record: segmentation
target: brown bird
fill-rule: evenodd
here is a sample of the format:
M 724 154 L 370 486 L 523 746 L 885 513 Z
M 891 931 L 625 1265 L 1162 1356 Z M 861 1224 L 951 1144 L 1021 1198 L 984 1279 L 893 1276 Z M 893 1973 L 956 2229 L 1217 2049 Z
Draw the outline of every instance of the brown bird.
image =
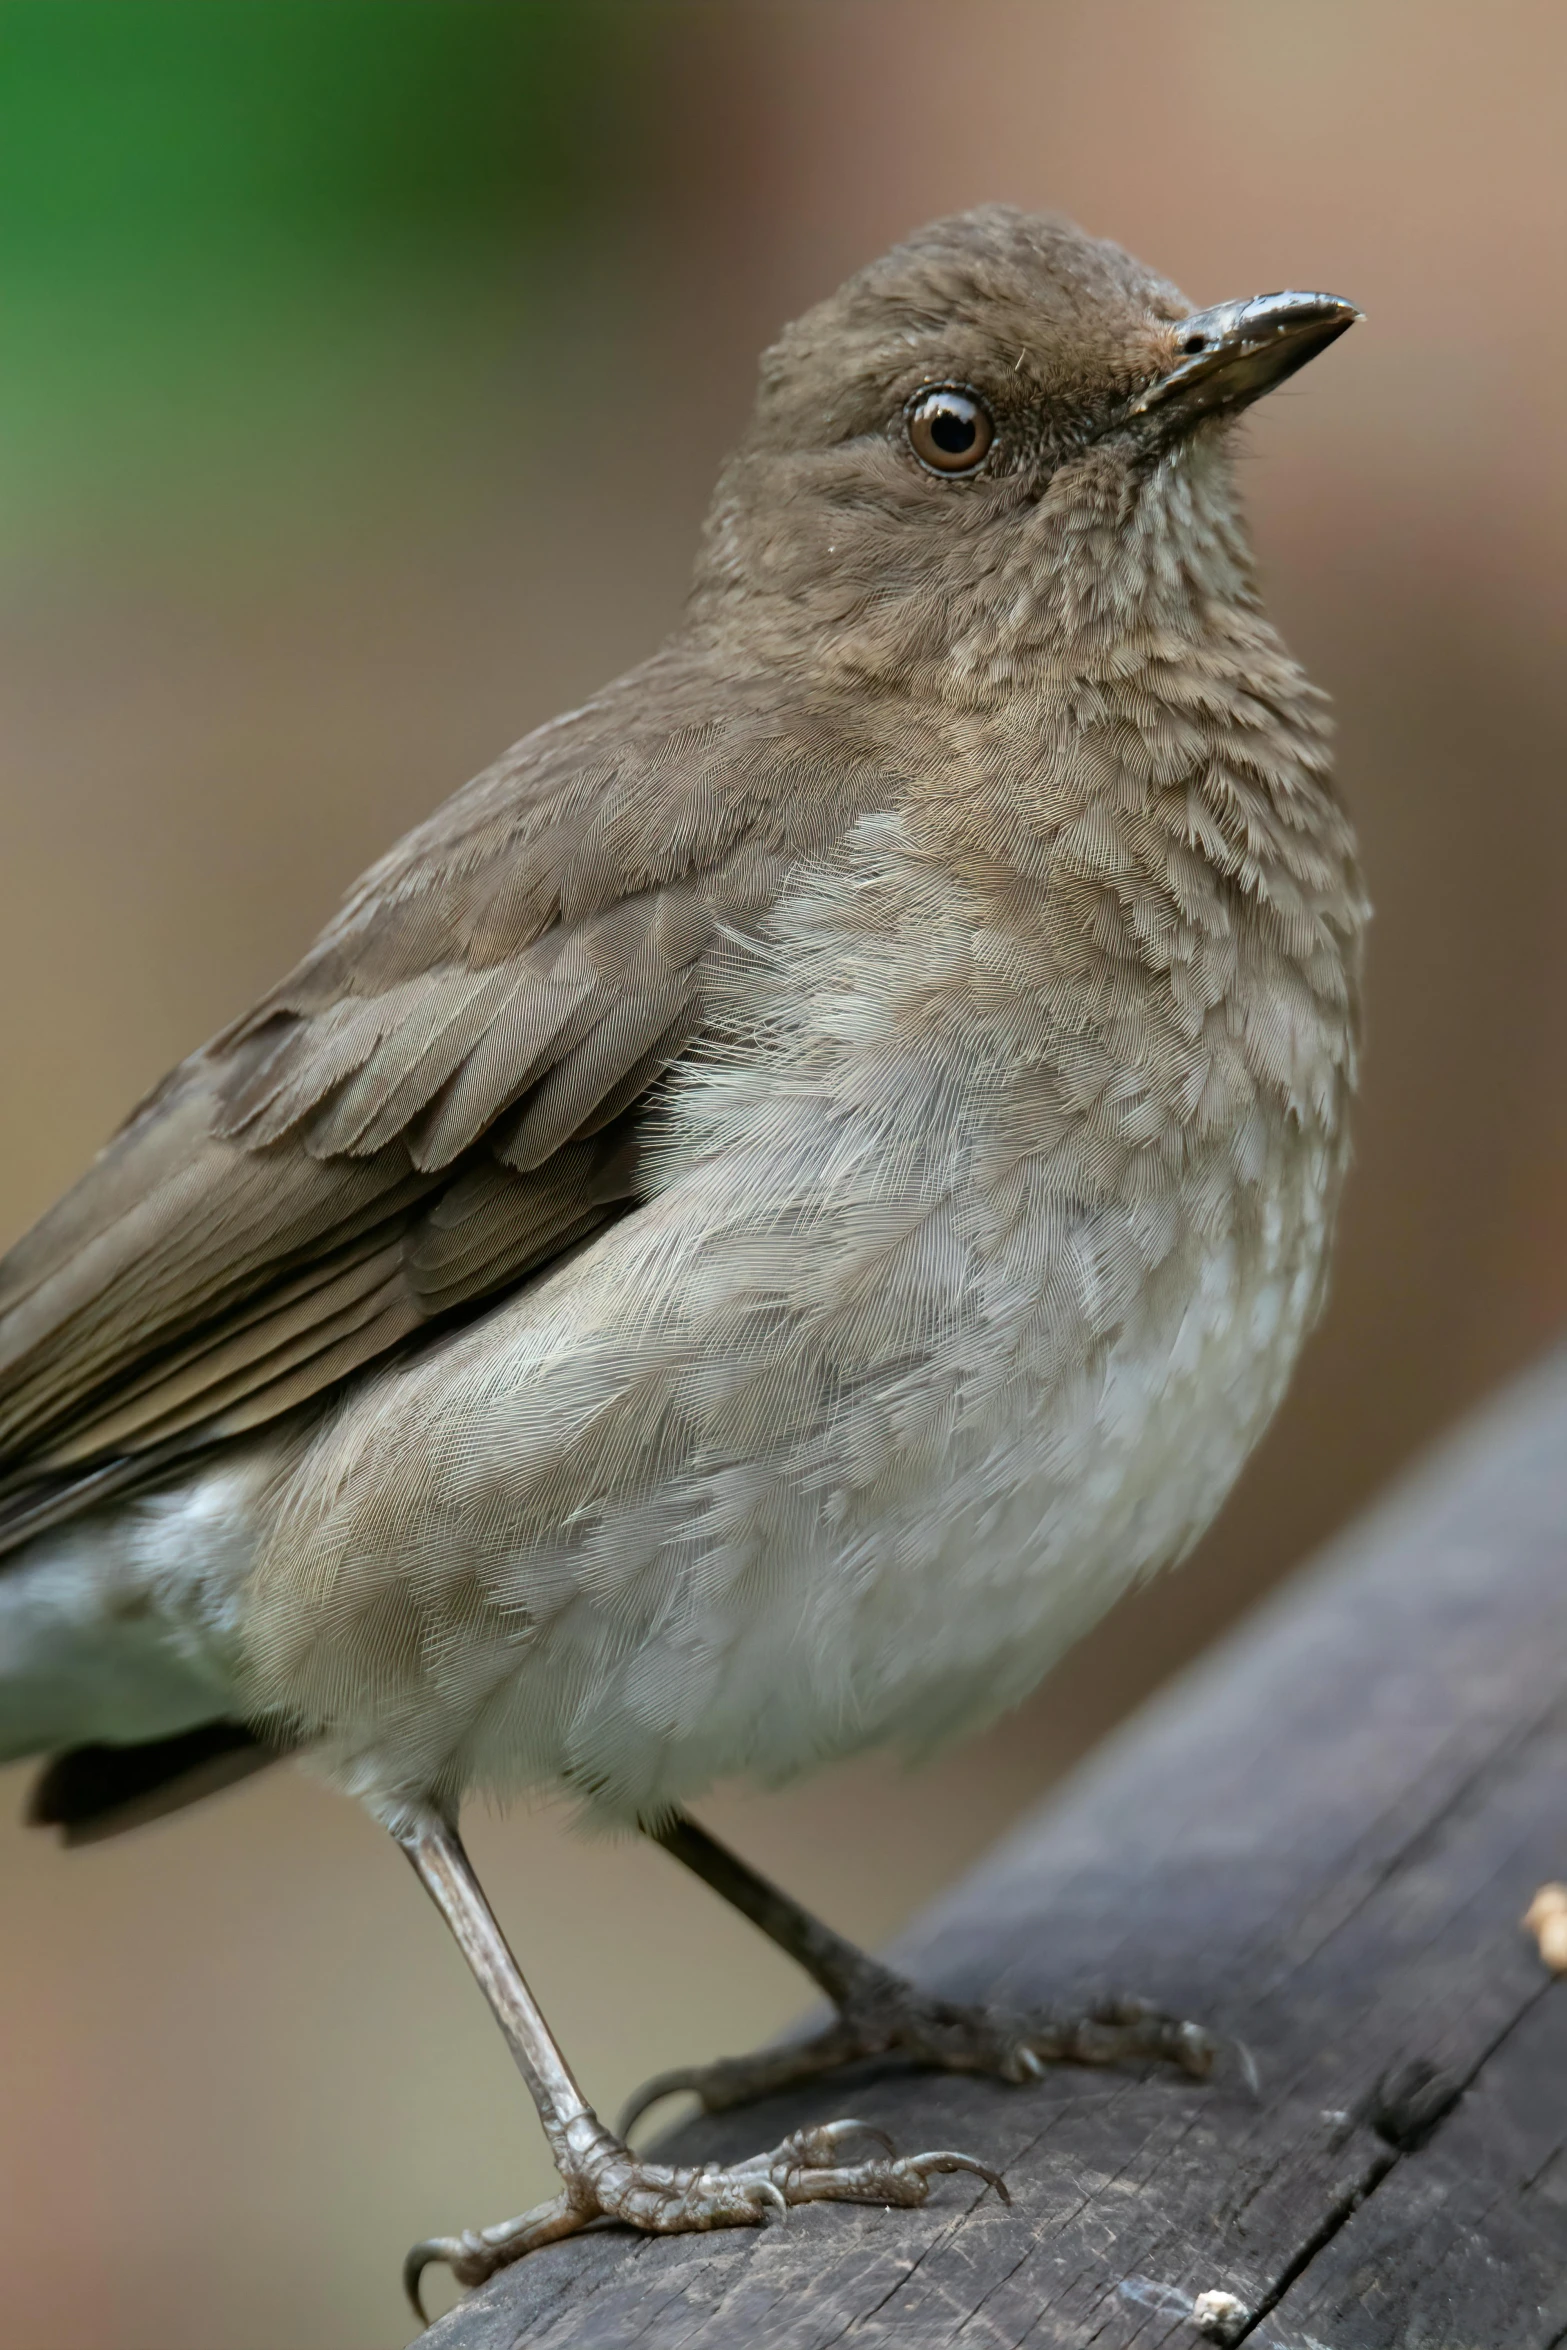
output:
M 401 1843 L 468 1956 L 537 2103 L 563 2189 L 519 2221 L 415 2248 L 468 2283 L 603 2214 L 655 2231 L 757 2223 L 810 2198 L 916 2203 L 967 2154 L 846 2156 L 852 2123 L 806 2131 L 739 2167 L 671 2168 L 636 2155 L 585 2102 L 483 1900 L 455 1828 L 464 1794 L 550 1787 L 653 1835 L 807 1966 L 839 2011 L 816 2040 L 661 2080 L 721 2105 L 871 2051 L 1027 2079 L 1047 2061 L 1161 2054 L 1202 2071 L 1206 2034 L 1131 2002 L 1074 2020 L 927 2001 L 747 1871 L 680 1809 L 720 1775 L 775 1781 L 881 1741 L 922 1750 L 1012 1705 L 1121 1591 L 1184 1552 L 1213 1515 L 1276 1406 L 1321 1296 L 1353 1087 L 1362 901 L 1350 829 L 1330 789 L 1324 707 L 1263 616 L 1230 474 L 1233 419 L 1358 316 L 1340 299 L 1292 292 L 1200 310 L 1120 251 L 1063 223 L 990 207 L 931 226 L 854 277 L 766 353 L 752 426 L 720 479 L 684 621 L 650 661 L 510 751 L 373 869 L 289 979 L 172 1074 L 0 1270 L 0 1754 L 49 1756 L 33 1809 L 75 1839 L 105 1832 L 290 1749 L 363 1802 Z

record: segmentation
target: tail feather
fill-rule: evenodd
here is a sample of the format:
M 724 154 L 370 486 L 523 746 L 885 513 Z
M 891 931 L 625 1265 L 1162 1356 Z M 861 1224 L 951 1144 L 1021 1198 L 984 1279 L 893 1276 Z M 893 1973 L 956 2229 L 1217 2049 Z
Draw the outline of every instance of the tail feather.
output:
M 28 1824 L 57 1827 L 66 1846 L 75 1846 L 101 1840 L 187 1806 L 280 1760 L 287 1749 L 260 1739 L 239 1723 L 219 1720 L 169 1737 L 128 1745 L 87 1744 L 54 1756 L 32 1785 L 27 1812 Z

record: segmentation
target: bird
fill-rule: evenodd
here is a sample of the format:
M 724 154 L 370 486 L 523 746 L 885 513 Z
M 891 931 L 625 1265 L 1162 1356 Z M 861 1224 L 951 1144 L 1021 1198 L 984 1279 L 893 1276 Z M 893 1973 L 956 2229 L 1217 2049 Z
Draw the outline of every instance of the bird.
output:
M 416 2245 L 404 2281 L 443 2261 L 463 2286 L 602 2217 L 651 2233 L 770 2223 L 808 2200 L 921 2204 L 944 2174 L 1004 2180 L 968 2152 L 903 2154 L 841 2119 L 732 2166 L 657 2162 L 590 2107 L 507 1945 L 460 1840 L 463 1799 L 544 1790 L 656 1840 L 803 1964 L 835 2007 L 814 2037 L 654 2080 L 719 2108 L 876 2052 L 1027 2082 L 1053 2061 L 1213 2063 L 1212 2035 L 1137 1999 L 1039 2016 L 935 2000 L 835 1934 L 709 1835 L 687 1808 L 723 1778 L 775 1785 L 873 1746 L 922 1755 L 1013 1706 L 1117 1597 L 1191 1548 L 1260 1439 L 1321 1306 L 1356 1083 L 1366 902 L 1352 826 L 1332 783 L 1328 710 L 1266 618 L 1233 477 L 1237 420 L 1360 318 L 1342 298 L 1293 290 L 1200 308 L 1124 251 L 1058 218 L 990 204 L 919 229 L 786 328 L 764 357 L 750 425 L 718 479 L 683 617 L 650 659 L 509 750 L 369 870 L 289 977 L 168 1076 L 0 1269 L 0 1759 L 41 1758 L 30 1816 L 80 1843 L 170 1809 L 288 1754 L 362 1805 L 402 1848 L 473 1969 L 537 2106 L 561 2188 L 529 2214 Z

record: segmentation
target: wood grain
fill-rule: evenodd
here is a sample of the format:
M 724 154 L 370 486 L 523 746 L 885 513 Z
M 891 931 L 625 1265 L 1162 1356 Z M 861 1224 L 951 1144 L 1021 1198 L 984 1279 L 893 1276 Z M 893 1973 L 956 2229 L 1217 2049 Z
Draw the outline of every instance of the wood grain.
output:
M 1213 2081 L 1062 2070 L 1029 2089 L 883 2069 L 687 2126 L 665 2143 L 687 2157 L 750 2154 L 803 2121 L 851 2111 L 892 2130 L 902 2145 L 959 2145 L 1004 2169 L 1013 2207 L 949 2179 L 918 2212 L 814 2207 L 774 2230 L 655 2241 L 606 2230 L 532 2256 L 430 2329 L 427 2350 L 815 2350 L 896 2342 L 902 2350 L 1143 2350 L 1200 2343 L 1192 2304 L 1208 2290 L 1232 2293 L 1245 2311 L 1223 2338 L 1267 2350 L 1547 2350 L 1567 2342 L 1567 1995 L 1518 1924 L 1538 1883 L 1567 1874 L 1567 1355 L 1533 1373 L 1117 1740 L 907 1937 L 893 1956 L 947 1995 L 1059 2006 L 1123 1987 L 1205 2020 L 1250 2050 L 1259 2083 L 1253 2095 L 1237 2058 Z

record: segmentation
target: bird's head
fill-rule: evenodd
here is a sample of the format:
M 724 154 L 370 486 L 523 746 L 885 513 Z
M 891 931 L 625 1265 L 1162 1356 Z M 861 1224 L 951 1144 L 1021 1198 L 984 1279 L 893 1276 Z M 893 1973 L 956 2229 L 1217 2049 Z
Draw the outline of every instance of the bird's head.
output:
M 716 626 L 742 609 L 831 658 L 892 673 L 933 660 L 976 678 L 1013 674 L 1027 647 L 1085 652 L 1142 628 L 1181 625 L 1206 596 L 1247 593 L 1246 553 L 1235 520 L 1225 447 L 1235 417 L 1342 333 L 1360 314 L 1338 297 L 1291 291 L 1200 310 L 1119 248 L 1058 219 L 987 207 L 933 223 L 877 260 L 791 326 L 765 355 L 750 431 L 719 485 L 697 582 L 695 611 Z

